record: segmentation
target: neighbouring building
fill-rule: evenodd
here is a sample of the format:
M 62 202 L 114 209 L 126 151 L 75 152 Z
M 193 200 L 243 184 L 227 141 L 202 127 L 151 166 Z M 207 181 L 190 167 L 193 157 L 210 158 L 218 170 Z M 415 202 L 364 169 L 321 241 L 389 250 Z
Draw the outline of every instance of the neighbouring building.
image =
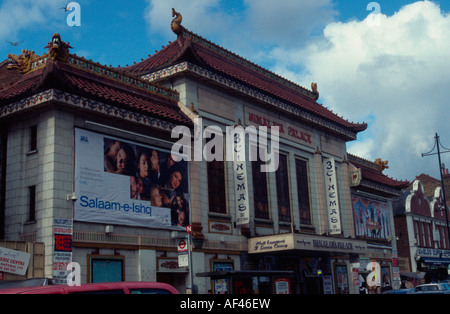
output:
M 401 199 L 394 206 L 395 223 L 398 251 L 402 281 L 414 284 L 448 279 L 450 260 L 450 250 L 448 218 L 450 218 L 449 206 L 444 205 L 441 181 L 425 174 L 420 174 L 411 184 L 408 188 L 403 190 Z M 450 177 L 447 172 L 443 177 L 446 190 L 446 200 L 450 181 Z
M 381 279 L 379 292 L 390 288 L 399 289 L 401 285 L 400 272 L 398 261 L 398 251 L 396 241 L 396 237 L 393 210 L 393 205 L 400 197 L 403 189 L 411 184 L 407 181 L 399 181 L 382 174 L 387 167 L 387 162 L 380 159 L 372 162 L 356 156 L 348 154 L 348 160 L 350 164 L 351 192 L 352 204 L 355 226 L 355 234 L 356 238 L 367 241 L 367 253 L 360 256 L 359 261 L 354 264 L 353 271 L 358 273 L 358 278 L 360 275 L 360 285 L 367 287 L 367 277 L 371 271 L 367 267 L 370 263 L 375 262 L 380 266 L 380 270 Z

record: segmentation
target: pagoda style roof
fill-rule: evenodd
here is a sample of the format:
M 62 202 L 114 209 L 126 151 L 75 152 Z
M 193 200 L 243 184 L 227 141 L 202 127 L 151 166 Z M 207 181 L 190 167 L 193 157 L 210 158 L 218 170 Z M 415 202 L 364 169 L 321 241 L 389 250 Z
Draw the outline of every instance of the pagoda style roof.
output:
M 155 117 L 159 121 L 166 121 L 172 124 L 192 125 L 191 121 L 178 107 L 179 95 L 177 91 L 149 82 L 137 77 L 100 64 L 68 52 L 70 45 L 60 41 L 60 47 L 65 47 L 66 52 L 55 51 L 55 45 L 49 43 L 49 52 L 39 56 L 25 49 L 20 56 L 8 55 L 9 59 L 0 64 L 0 118 L 5 110 L 13 110 L 5 107 L 34 95 L 52 89 L 98 102 L 100 104 L 110 105 L 128 112 L 134 112 L 146 116 Z M 105 106 L 99 105 L 101 110 L 107 110 Z M 52 37 L 61 39 L 57 33 Z
M 359 188 L 361 187 L 380 191 L 384 194 L 397 194 L 403 189 L 407 188 L 411 183 L 408 181 L 397 180 L 388 176 L 382 173 L 387 167 L 387 162 L 380 162 L 382 159 L 378 159 L 374 162 L 372 162 L 352 154 L 348 153 L 348 162 L 356 168 L 361 171 L 361 183 Z
M 317 117 L 329 123 L 336 125 L 352 133 L 351 139 L 355 139 L 357 133 L 367 129 L 367 123 L 352 123 L 316 102 L 319 96 L 316 83 L 312 83 L 311 91 L 278 75 L 252 62 L 247 60 L 228 50 L 188 30 L 179 24 L 176 31 L 177 39 L 146 59 L 127 67 L 120 68 L 121 71 L 142 77 L 151 78 L 151 73 L 162 71 L 181 62 L 188 62 L 220 75 L 219 81 L 230 79 L 252 90 L 263 93 L 274 99 L 294 108 L 293 112 L 300 111 L 315 117 L 308 120 L 315 122 Z

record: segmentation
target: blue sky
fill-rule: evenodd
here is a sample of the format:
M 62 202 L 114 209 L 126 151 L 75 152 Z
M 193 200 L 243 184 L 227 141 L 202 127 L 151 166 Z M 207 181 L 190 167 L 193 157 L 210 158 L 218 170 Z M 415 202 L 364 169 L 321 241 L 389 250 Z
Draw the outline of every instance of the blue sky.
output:
M 163 0 L 107 1 L 79 0 L 81 11 L 81 26 L 69 27 L 66 22 L 68 13 L 61 9 L 69 2 L 62 0 L 1 0 L 0 5 L 0 61 L 6 59 L 8 53 L 19 54 L 22 49 L 30 49 L 41 55 L 54 32 L 60 33 L 63 39 L 74 47 L 72 52 L 102 64 L 117 66 L 138 62 L 176 38 L 170 29 L 171 8 L 175 7 L 183 16 L 183 25 L 190 30 L 242 56 L 308 88 L 313 81 L 318 83 L 321 103 L 351 121 L 369 123 L 369 129 L 358 136 L 358 140 L 347 145 L 350 152 L 372 161 L 378 158 L 389 161 L 390 168 L 385 173 L 397 179 L 412 180 L 422 172 L 438 178 L 438 159 L 433 157 L 422 158 L 421 154 L 432 149 L 435 132 L 439 133 L 443 144 L 450 148 L 450 125 L 447 118 L 450 95 L 450 1 L 379 0 L 373 2 L 380 12 L 378 25 L 370 24 L 368 6 L 371 1 L 361 0 Z M 443 155 L 443 160 L 450 168 L 450 154 Z M 17 48 L 6 42 L 21 42 Z

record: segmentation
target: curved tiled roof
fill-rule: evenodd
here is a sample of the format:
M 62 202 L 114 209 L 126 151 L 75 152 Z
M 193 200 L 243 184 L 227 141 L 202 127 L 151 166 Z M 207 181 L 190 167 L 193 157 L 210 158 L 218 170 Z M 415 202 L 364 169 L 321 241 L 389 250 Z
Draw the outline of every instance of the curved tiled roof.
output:
M 364 131 L 367 127 L 367 123 L 355 123 L 347 121 L 315 101 L 319 94 L 306 89 L 231 52 L 183 28 L 183 32 L 178 37 L 176 41 L 170 43 L 161 50 L 143 61 L 120 69 L 122 71 L 136 75 L 144 75 L 185 60 L 189 58 L 194 60 L 202 66 L 206 67 L 233 79 L 252 88 L 256 89 L 311 113 L 328 120 L 354 132 L 359 132 Z
M 54 88 L 83 96 L 129 110 L 144 113 L 174 123 L 188 125 L 192 124 L 191 120 L 181 112 L 177 104 L 179 96 L 176 91 L 142 80 L 137 77 L 125 74 L 114 69 L 103 66 L 75 55 L 70 55 L 66 62 L 52 60 L 48 58 L 43 58 L 37 67 L 27 74 L 18 74 L 17 70 L 6 70 L 5 65 L 0 69 L 1 75 L 5 78 L 4 83 L 0 88 L 0 106 L 22 99 L 43 90 Z
M 348 161 L 356 167 L 361 169 L 362 179 L 387 186 L 394 189 L 400 190 L 405 188 L 409 186 L 410 182 L 408 181 L 402 181 L 391 178 L 384 174 L 383 173 L 374 162 L 369 161 L 357 156 L 348 153 Z

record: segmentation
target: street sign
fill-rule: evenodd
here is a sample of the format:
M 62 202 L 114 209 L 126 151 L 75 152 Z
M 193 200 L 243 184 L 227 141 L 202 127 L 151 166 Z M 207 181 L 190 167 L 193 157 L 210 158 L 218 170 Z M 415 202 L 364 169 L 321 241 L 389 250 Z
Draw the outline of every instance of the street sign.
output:
M 191 225 L 187 225 L 189 226 L 186 226 L 186 232 L 189 234 L 191 234 L 192 230 L 192 226 Z
M 178 253 L 186 253 L 188 250 L 187 244 L 185 240 L 180 240 L 178 244 Z
M 178 267 L 188 267 L 189 265 L 189 259 L 188 254 L 179 254 L 178 257 Z

